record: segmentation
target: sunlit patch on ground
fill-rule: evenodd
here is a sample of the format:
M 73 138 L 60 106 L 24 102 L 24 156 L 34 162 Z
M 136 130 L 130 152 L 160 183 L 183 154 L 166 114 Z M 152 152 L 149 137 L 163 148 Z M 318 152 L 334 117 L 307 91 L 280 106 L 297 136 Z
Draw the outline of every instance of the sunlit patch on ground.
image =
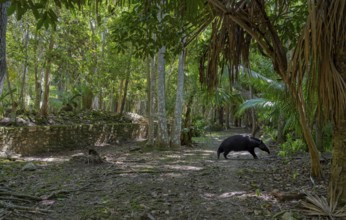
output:
M 180 165 L 164 165 L 165 168 L 173 169 L 178 170 L 192 171 L 196 171 L 204 169 L 201 167 L 192 166 Z

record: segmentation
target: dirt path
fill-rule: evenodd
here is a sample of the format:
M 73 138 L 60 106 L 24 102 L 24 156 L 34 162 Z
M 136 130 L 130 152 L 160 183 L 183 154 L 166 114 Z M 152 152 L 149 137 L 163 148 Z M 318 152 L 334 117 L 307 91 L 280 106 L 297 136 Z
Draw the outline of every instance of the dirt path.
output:
M 255 161 L 249 153 L 230 153 L 230 160 L 216 159 L 216 149 L 224 138 L 233 134 L 229 132 L 198 139 L 197 147 L 172 151 L 160 151 L 148 152 L 140 150 L 141 143 L 132 143 L 122 146 L 109 146 L 96 148 L 107 162 L 99 165 L 67 162 L 50 162 L 58 159 L 63 161 L 76 152 L 70 152 L 45 159 L 40 162 L 35 158 L 31 158 L 38 167 L 36 171 L 22 171 L 22 166 L 28 162 L 18 162 L 0 163 L 1 172 L 0 187 L 5 187 L 17 193 L 34 195 L 44 199 L 31 207 L 49 212 L 38 213 L 6 212 L 0 208 L 0 219 L 24 219 L 24 215 L 30 219 L 252 219 L 267 219 L 287 209 L 293 209 L 297 203 L 293 202 L 279 203 L 269 194 L 275 189 L 286 191 L 299 191 L 303 189 L 310 190 L 311 186 L 307 173 L 309 169 L 308 161 L 301 159 L 290 161 L 285 161 L 275 156 L 275 149 L 271 149 L 272 153 L 270 156 L 264 152 L 255 151 L 260 158 Z

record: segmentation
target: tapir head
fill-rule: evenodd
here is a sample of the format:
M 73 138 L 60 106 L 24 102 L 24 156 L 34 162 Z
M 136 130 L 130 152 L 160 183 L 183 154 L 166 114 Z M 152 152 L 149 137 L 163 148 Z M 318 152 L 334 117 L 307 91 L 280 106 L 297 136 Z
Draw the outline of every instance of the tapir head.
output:
M 259 146 L 257 147 L 264 151 L 268 153 L 269 155 L 270 153 L 270 152 L 268 148 L 263 142 L 261 139 Z

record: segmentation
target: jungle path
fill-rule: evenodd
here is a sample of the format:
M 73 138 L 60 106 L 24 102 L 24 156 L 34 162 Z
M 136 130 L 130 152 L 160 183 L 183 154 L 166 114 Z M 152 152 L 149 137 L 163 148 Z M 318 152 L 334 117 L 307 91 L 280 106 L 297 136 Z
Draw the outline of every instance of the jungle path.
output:
M 311 185 L 307 174 L 309 170 L 308 160 L 301 159 L 290 162 L 285 161 L 276 156 L 275 149 L 271 149 L 271 155 L 256 149 L 259 160 L 255 160 L 248 152 L 237 153 L 231 152 L 228 160 L 221 158 L 217 161 L 216 150 L 222 140 L 233 134 L 241 134 L 247 132 L 240 130 L 210 134 L 202 138 L 198 138 L 196 146 L 192 148 L 183 148 L 171 151 L 156 151 L 150 152 L 141 148 L 143 144 L 135 142 L 119 146 L 107 146 L 95 148 L 107 162 L 100 164 L 89 164 L 67 161 L 71 155 L 82 151 L 77 151 L 61 153 L 48 157 L 27 158 L 22 162 L 0 163 L 1 176 L 0 186 L 19 194 L 33 195 L 41 200 L 31 204 L 32 211 L 28 212 L 8 212 L 8 209 L 2 209 L 0 204 L 0 219 L 52 219 L 192 219 L 269 219 L 279 215 L 296 206 L 297 202 L 280 203 L 270 194 L 274 189 L 290 191 L 306 189 L 310 189 Z M 23 171 L 22 168 L 27 162 L 31 159 L 38 168 L 33 171 Z

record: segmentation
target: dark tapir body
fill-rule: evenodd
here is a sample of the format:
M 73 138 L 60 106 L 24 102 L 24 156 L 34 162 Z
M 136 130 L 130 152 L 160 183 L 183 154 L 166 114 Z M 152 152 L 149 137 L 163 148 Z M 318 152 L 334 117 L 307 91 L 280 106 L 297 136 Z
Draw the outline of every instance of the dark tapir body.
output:
M 227 159 L 227 155 L 232 151 L 247 151 L 251 153 L 255 160 L 258 158 L 256 154 L 254 149 L 257 147 L 264 151 L 268 152 L 269 155 L 271 153 L 270 152 L 266 145 L 260 140 L 256 138 L 248 136 L 242 135 L 236 135 L 229 137 L 222 142 L 217 151 L 218 160 L 220 155 L 223 152 L 225 159 Z

